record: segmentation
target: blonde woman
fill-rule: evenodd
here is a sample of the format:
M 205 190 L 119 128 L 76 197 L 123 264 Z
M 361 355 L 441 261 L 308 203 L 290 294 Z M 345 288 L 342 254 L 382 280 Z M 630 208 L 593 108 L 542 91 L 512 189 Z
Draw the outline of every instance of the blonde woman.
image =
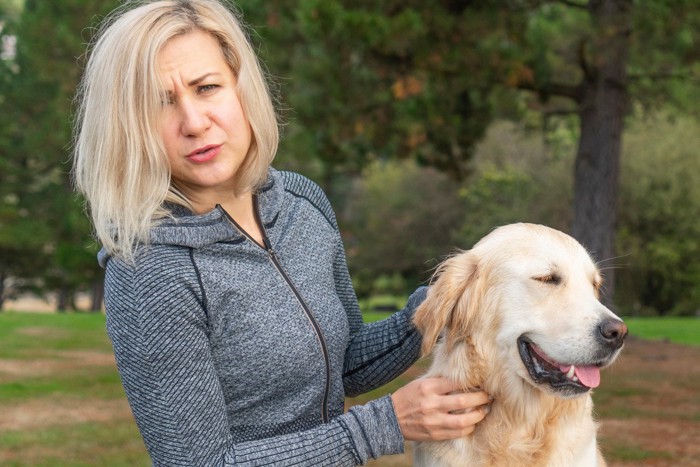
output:
M 487 396 L 482 393 L 463 394 L 450 382 L 438 378 L 413 381 L 393 394 L 344 411 L 344 396 L 366 392 L 395 378 L 418 358 L 421 339 L 409 320 L 426 291 L 415 291 L 404 310 L 379 323 L 364 325 L 351 284 L 336 220 L 327 199 L 316 185 L 298 174 L 275 171 L 270 167 L 278 142 L 277 120 L 263 74 L 236 12 L 217 0 L 165 0 L 127 5 L 105 19 L 90 50 L 78 98 L 74 166 L 74 182 L 87 201 L 97 237 L 104 247 L 98 259 L 105 268 L 107 324 L 126 394 L 154 465 L 357 465 L 379 456 L 403 452 L 405 440 L 451 439 L 470 433 L 487 411 Z

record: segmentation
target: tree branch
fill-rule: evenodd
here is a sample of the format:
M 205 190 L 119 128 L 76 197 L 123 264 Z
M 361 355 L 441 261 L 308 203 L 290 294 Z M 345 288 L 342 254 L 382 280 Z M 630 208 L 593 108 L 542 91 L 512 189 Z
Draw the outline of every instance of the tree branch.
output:
M 578 49 L 578 59 L 579 65 L 585 76 L 587 80 L 592 81 L 595 76 L 595 70 L 589 66 L 588 61 L 586 57 L 586 43 L 585 39 L 579 40 Z
M 559 3 L 567 6 L 581 9 L 588 10 L 589 6 L 589 2 L 580 3 L 572 0 L 552 0 L 552 3 Z
M 515 84 L 518 89 L 525 90 L 537 93 L 543 98 L 550 96 L 554 96 L 565 97 L 573 100 L 578 103 L 580 103 L 582 98 L 581 87 L 579 86 L 566 85 L 557 83 L 550 83 L 542 86 L 538 86 L 530 81 L 522 80 Z
M 665 72 L 641 74 L 629 74 L 626 78 L 630 81 L 639 81 L 644 79 L 648 79 L 653 81 L 676 80 L 681 80 L 696 81 L 700 80 L 700 77 L 691 72 L 688 71 L 682 72 Z
M 561 0 L 532 0 L 524 4 L 525 8 L 536 8 L 546 4 L 559 4 L 570 7 L 584 10 L 588 10 L 590 6 L 590 1 Z M 522 2 L 517 2 L 517 6 L 523 6 Z

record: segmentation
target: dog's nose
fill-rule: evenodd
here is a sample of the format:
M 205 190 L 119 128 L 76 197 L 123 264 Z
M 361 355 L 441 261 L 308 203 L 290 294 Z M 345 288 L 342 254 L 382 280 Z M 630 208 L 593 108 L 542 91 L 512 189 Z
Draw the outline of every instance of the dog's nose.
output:
M 628 333 L 628 328 L 622 321 L 615 319 L 606 319 L 600 323 L 598 327 L 599 333 L 599 339 L 605 344 L 611 348 L 616 349 L 620 348 L 623 344 L 624 339 Z

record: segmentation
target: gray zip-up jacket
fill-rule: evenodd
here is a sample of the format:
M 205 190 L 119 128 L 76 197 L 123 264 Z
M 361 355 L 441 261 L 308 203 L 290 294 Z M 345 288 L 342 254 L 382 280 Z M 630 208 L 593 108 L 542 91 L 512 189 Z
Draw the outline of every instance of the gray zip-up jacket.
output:
M 257 244 L 236 227 L 234 220 L 220 207 L 200 216 L 181 211 L 152 231 L 151 244 L 138 250 L 135 264 L 129 264 L 100 252 L 100 262 L 106 268 L 105 287 L 107 326 L 128 400 L 154 465 L 163 466 L 278 465 L 339 466 L 363 464 L 370 458 L 403 452 L 403 440 L 389 395 L 344 412 L 344 396 L 360 394 L 385 384 L 406 370 L 419 357 L 420 337 L 409 321 L 426 292 L 422 288 L 412 295 L 406 308 L 378 323 L 364 325 L 348 273 L 338 226 L 329 202 L 318 186 L 300 175 L 271 169 L 266 185 L 253 197 L 265 237 L 264 245 Z

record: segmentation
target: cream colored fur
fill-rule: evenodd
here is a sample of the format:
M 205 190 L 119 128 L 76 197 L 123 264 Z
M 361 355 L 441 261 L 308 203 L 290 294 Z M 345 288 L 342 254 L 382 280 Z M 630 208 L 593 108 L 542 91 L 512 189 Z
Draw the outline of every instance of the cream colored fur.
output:
M 549 355 L 561 362 L 584 362 L 601 354 L 594 334 L 601 320 L 618 318 L 598 301 L 600 274 L 586 251 L 572 238 L 560 232 L 543 226 L 528 224 L 514 224 L 497 229 L 483 239 L 471 250 L 455 255 L 441 264 L 425 301 L 417 311 L 414 321 L 424 337 L 423 354 L 433 351 L 433 362 L 427 376 L 443 376 L 459 382 L 465 390 L 483 389 L 495 398 L 491 412 L 469 437 L 451 441 L 415 443 L 415 465 L 429 467 L 465 466 L 474 467 L 497 466 L 533 466 L 564 467 L 605 465 L 596 445 L 596 424 L 593 419 L 590 391 L 581 396 L 562 397 L 545 384 L 535 384 L 518 354 L 517 339 L 524 334 Z M 619 350 L 610 353 L 604 364 L 610 364 L 617 356 Z M 554 275 L 561 280 L 557 283 L 547 280 Z

